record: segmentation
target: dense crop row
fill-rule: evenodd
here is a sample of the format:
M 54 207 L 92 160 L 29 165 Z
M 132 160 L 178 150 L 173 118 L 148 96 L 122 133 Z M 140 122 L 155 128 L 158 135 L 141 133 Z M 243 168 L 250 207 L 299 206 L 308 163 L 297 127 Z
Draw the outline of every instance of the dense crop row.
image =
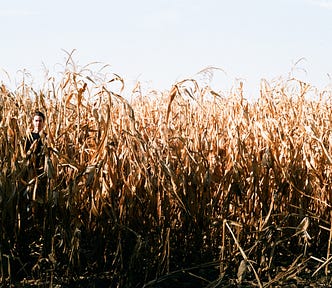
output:
M 78 72 L 67 67 L 60 81 L 51 78 L 38 93 L 25 83 L 12 91 L 3 84 L 0 89 L 0 222 L 0 278 L 3 283 L 50 287 L 85 286 L 94 282 L 99 287 L 170 287 L 218 287 L 238 283 L 250 286 L 267 287 L 283 283 L 300 285 L 311 280 L 328 285 L 329 265 L 331 259 L 332 135 L 331 92 L 322 93 L 316 92 L 317 101 L 306 96 L 314 90 L 307 84 L 290 78 L 271 87 L 264 81 L 261 85 L 261 94 L 256 102 L 249 102 L 244 98 L 241 83 L 225 96 L 205 87 L 199 87 L 195 81 L 188 80 L 175 84 L 169 93 L 158 93 L 143 95 L 136 89 L 130 102 L 124 97 L 121 88 L 124 81 L 115 74 L 102 79 L 84 70 Z M 37 217 L 33 207 L 37 201 L 34 193 L 40 183 L 37 178 L 29 179 L 28 163 L 23 142 L 31 123 L 31 114 L 38 109 L 47 115 L 45 146 L 45 174 L 47 186 L 41 202 L 42 212 Z M 118 92 L 113 91 L 112 84 L 119 84 Z

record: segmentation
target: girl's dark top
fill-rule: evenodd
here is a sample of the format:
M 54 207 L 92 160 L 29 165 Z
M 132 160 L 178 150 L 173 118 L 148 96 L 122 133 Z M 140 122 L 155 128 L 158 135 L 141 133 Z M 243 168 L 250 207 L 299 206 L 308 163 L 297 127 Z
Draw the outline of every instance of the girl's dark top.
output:
M 37 143 L 35 148 L 32 152 L 31 150 L 31 154 L 33 153 L 35 156 L 35 166 L 37 169 L 42 167 L 40 166 L 43 165 L 43 144 L 39 133 L 31 132 L 29 136 L 26 140 L 25 147 L 25 151 L 28 152 L 35 141 L 37 141 Z

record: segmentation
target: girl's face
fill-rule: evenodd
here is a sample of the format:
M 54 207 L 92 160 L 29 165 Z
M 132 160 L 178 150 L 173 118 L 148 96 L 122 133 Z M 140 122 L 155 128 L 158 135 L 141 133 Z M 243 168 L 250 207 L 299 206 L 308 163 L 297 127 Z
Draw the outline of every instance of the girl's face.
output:
M 33 123 L 34 128 L 34 132 L 38 133 L 42 130 L 44 126 L 44 122 L 42 117 L 40 116 L 34 116 Z

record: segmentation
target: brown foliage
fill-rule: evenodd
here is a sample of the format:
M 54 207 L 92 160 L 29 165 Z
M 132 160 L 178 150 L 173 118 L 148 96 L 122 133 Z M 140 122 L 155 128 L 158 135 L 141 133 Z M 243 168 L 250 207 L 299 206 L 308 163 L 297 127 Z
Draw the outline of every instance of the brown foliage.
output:
M 323 96 L 317 101 L 306 97 L 311 89 L 309 85 L 290 78 L 272 87 L 262 81 L 260 98 L 252 103 L 243 98 L 242 84 L 225 97 L 205 87 L 201 88 L 193 79 L 177 83 L 168 95 L 139 95 L 130 103 L 123 95 L 124 80 L 114 74 L 105 79 L 85 69 L 80 70 L 67 64 L 60 83 L 50 78 L 44 89 L 37 93 L 24 83 L 13 92 L 2 85 L 0 92 L 0 191 L 1 235 L 0 276 L 3 283 L 20 283 L 52 286 L 56 284 L 69 285 L 80 279 L 104 279 L 109 287 L 158 287 L 182 280 L 197 285 L 192 287 L 219 287 L 236 283 L 265 287 L 283 282 L 301 284 L 303 273 L 316 277 L 329 274 L 328 266 L 331 259 L 331 146 L 331 102 Z M 46 158 L 44 175 L 47 179 L 42 203 L 35 203 L 33 194 L 40 184 L 38 177 L 27 179 L 28 161 L 23 147 L 23 140 L 29 128 L 30 115 L 36 108 L 47 113 L 45 152 Z M 111 87 L 115 83 L 121 84 L 119 92 Z

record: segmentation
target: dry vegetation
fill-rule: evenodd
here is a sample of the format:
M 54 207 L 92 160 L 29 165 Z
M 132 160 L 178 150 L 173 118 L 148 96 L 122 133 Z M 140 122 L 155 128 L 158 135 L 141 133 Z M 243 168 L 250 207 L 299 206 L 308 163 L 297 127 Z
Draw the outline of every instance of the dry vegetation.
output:
M 122 95 L 123 80 L 116 75 L 101 76 L 86 69 L 78 69 L 69 60 L 59 82 L 50 77 L 38 93 L 24 81 L 12 92 L 3 84 L 0 89 L 0 222 L 0 279 L 4 286 L 27 287 L 246 287 L 310 287 L 327 287 L 332 284 L 330 278 L 332 223 L 331 199 L 332 195 L 332 135 L 331 92 L 316 92 L 317 100 L 308 99 L 307 95 L 313 91 L 309 85 L 295 79 L 281 80 L 273 85 L 262 81 L 260 98 L 252 103 L 244 99 L 240 82 L 227 96 L 219 94 L 190 80 L 175 84 L 169 93 L 140 94 L 139 85 L 133 92 L 133 100 L 129 102 Z M 30 124 L 32 112 L 37 109 L 44 111 L 47 115 L 45 147 L 47 186 L 42 205 L 44 211 L 43 216 L 38 218 L 33 214 L 34 194 L 39 179 L 25 179 L 27 163 L 23 142 Z M 113 90 L 113 83 L 121 87 Z

